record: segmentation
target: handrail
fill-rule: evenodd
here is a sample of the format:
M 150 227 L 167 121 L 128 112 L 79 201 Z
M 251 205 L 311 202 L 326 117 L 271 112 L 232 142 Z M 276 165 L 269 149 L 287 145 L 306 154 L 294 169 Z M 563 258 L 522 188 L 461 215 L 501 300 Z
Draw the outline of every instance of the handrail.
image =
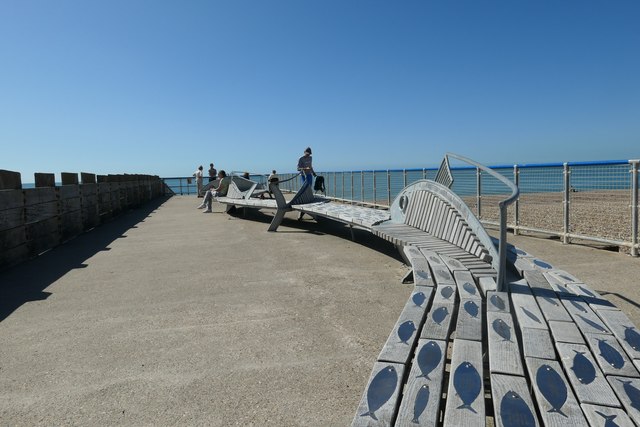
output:
M 501 182 L 511 190 L 510 196 L 498 203 L 500 211 L 500 235 L 498 252 L 499 258 L 497 282 L 497 287 L 498 291 L 506 291 L 506 262 L 507 240 L 507 207 L 517 200 L 519 194 L 519 190 L 517 186 L 502 175 L 483 165 L 465 157 L 451 153 L 446 153 L 445 158 L 451 157 L 469 164 L 486 172 Z

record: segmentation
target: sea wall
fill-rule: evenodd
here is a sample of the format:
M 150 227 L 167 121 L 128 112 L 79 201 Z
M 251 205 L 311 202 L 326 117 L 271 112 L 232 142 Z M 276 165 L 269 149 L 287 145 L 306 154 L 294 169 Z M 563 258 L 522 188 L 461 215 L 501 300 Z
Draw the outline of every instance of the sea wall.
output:
M 54 173 L 35 173 L 35 188 L 23 188 L 20 173 L 0 169 L 0 269 L 4 268 L 33 257 L 144 203 L 164 195 L 164 185 L 158 176 L 129 174 L 119 175 L 97 175 L 89 173 L 61 173 L 61 185 L 56 186 Z

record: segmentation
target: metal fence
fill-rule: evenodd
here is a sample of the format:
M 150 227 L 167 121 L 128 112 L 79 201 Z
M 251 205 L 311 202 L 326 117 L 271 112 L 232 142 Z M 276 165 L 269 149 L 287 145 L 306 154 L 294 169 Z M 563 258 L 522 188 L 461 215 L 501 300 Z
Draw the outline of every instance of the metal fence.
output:
M 508 226 L 514 233 L 533 232 L 560 237 L 565 244 L 575 240 L 596 242 L 624 248 L 637 257 L 640 250 L 638 239 L 638 172 L 640 159 L 602 162 L 580 162 L 494 166 L 490 168 L 515 183 L 520 189 L 520 197 L 508 210 Z M 407 185 L 421 179 L 434 179 L 438 168 L 369 170 L 333 172 L 317 172 L 324 177 L 327 197 L 345 202 L 380 208 L 388 208 L 396 196 Z M 498 201 L 508 196 L 508 190 L 497 179 L 475 167 L 459 166 L 451 164 L 454 181 L 452 190 L 461 197 L 485 225 L 497 225 L 499 220 Z M 165 178 L 165 182 L 178 194 L 195 194 L 195 181 L 187 182 L 187 178 Z M 294 179 L 283 184 L 283 190 L 294 192 L 300 188 L 301 180 Z M 297 174 L 278 174 L 283 180 Z M 264 176 L 256 174 L 251 177 Z

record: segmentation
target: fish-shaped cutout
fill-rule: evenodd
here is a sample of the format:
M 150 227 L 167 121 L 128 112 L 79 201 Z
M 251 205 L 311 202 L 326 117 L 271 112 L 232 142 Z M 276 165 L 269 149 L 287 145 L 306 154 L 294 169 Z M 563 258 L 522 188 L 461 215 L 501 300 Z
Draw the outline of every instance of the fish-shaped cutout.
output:
M 445 286 L 447 287 L 442 288 L 440 292 L 441 296 L 445 299 L 449 300 L 454 293 L 454 292 L 453 288 L 450 286 Z
M 393 366 L 389 365 L 376 374 L 376 375 L 371 382 L 367 391 L 368 412 L 361 414 L 361 416 L 368 416 L 375 420 L 378 420 L 375 414 L 375 412 L 383 406 L 389 400 L 396 390 L 398 379 L 398 375 L 396 370 Z
M 454 373 L 454 387 L 458 396 L 461 400 L 463 404 L 456 408 L 459 409 L 467 409 L 474 413 L 478 413 L 471 406 L 479 396 L 482 384 L 481 378 L 476 368 L 470 362 L 462 362 L 457 368 Z
M 495 332 L 504 340 L 502 341 L 507 341 L 511 342 L 511 327 L 505 322 L 502 319 L 498 318 L 492 322 L 492 327 Z
M 408 340 L 412 337 L 416 330 L 416 328 L 413 321 L 409 320 L 402 323 L 399 327 L 397 331 L 397 335 L 401 342 L 405 344 L 409 345 Z
M 569 301 L 575 308 L 584 313 L 587 313 L 587 310 L 580 304 L 574 300 L 573 299 L 569 299 Z
M 561 274 L 560 277 L 564 279 L 568 282 L 572 283 L 574 282 L 573 278 L 570 277 L 566 275 Z
M 640 351 L 640 335 L 634 326 L 625 326 L 625 336 L 624 340 L 636 351 Z
M 438 269 L 437 271 L 436 269 L 436 274 L 441 278 L 445 280 L 447 280 L 451 279 L 451 276 L 449 272 L 447 271 L 442 270 Z
M 605 423 L 603 427 L 619 427 L 619 425 L 614 421 L 617 416 L 618 415 L 607 415 L 597 410 L 594 412 L 604 418 L 605 422 Z
M 418 391 L 414 404 L 413 416 L 412 423 L 419 424 L 419 419 L 422 414 L 426 408 L 428 404 L 429 400 L 430 392 L 429 386 L 425 384 L 421 386 L 421 387 Z
M 516 249 L 515 251 L 517 255 L 521 255 L 526 256 L 527 254 L 526 252 L 520 249 Z
M 575 353 L 573 361 L 573 365 L 571 369 L 575 374 L 579 381 L 583 384 L 589 384 L 594 381 L 596 376 L 596 372 L 595 368 L 589 359 L 585 357 L 584 352 L 573 350 Z
M 536 259 L 534 260 L 534 264 L 542 268 L 547 269 L 551 269 L 552 267 L 551 265 L 543 261 Z
M 413 293 L 412 300 L 416 306 L 421 307 L 424 302 L 425 302 L 426 298 L 425 294 L 422 292 L 418 292 L 414 294 Z
M 493 304 L 498 310 L 503 311 L 507 308 L 505 302 L 501 296 L 497 295 L 494 294 L 490 299 Z
M 432 318 L 436 324 L 440 325 L 445 320 L 449 313 L 447 307 L 443 306 L 444 307 L 440 307 L 433 312 L 432 314 Z
M 430 341 L 422 347 L 418 353 L 417 358 L 418 367 L 420 368 L 422 374 L 417 377 L 418 378 L 422 377 L 430 381 L 429 375 L 440 363 L 442 356 L 442 351 L 436 342 Z
M 558 306 L 559 305 L 557 301 L 553 298 L 548 296 L 542 296 L 543 299 L 548 303 L 554 306 Z
M 500 404 L 500 416 L 503 427 L 535 427 L 536 425 L 535 417 L 529 406 L 519 394 L 513 391 L 508 391 L 503 397 Z
M 598 347 L 600 351 L 600 356 L 615 369 L 620 369 L 624 366 L 625 362 L 624 358 L 621 354 L 616 348 L 612 346 L 603 339 L 598 339 Z
M 587 288 L 583 286 L 578 285 L 578 287 L 582 292 L 591 297 L 597 297 L 597 295 Z
M 591 327 L 599 331 L 604 332 L 609 332 L 608 330 L 599 324 L 579 314 L 577 314 L 577 318 L 578 317 L 584 322 Z
M 477 291 L 475 286 L 469 282 L 465 282 L 463 285 L 463 289 L 467 292 L 472 295 L 476 295 Z
M 533 313 L 531 311 L 524 307 L 521 307 L 522 310 L 528 317 L 536 322 L 541 324 L 542 323 L 540 319 Z
M 432 263 L 437 264 L 442 264 L 441 260 L 438 258 L 434 256 L 431 256 L 428 258 Z
M 472 300 L 467 300 L 463 306 L 464 310 L 473 318 L 477 318 L 479 310 L 479 306 Z
M 553 408 L 546 412 L 553 413 L 558 413 L 563 416 L 568 417 L 561 410 L 567 399 L 567 388 L 561 376 L 557 373 L 555 369 L 548 365 L 544 364 L 539 367 L 536 376 L 536 382 L 541 393 L 551 406 Z
M 415 273 L 418 277 L 424 280 L 429 280 L 430 278 L 430 274 L 427 272 L 423 270 L 416 270 Z
M 464 268 L 463 264 L 458 261 L 454 259 L 449 259 L 449 264 L 456 268 Z
M 624 385 L 624 390 L 628 397 L 631 403 L 631 406 L 637 410 L 640 410 L 640 390 L 631 383 L 633 382 L 624 380 L 616 379 Z

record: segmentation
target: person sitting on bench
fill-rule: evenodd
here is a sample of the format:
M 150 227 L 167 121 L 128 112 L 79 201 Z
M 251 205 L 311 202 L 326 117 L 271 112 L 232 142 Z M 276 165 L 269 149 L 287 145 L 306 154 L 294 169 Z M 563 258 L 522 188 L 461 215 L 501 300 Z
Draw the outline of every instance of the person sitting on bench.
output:
M 218 177 L 220 180 L 219 184 L 217 188 L 211 188 L 206 194 L 203 203 L 197 208 L 206 208 L 205 213 L 212 213 L 212 203 L 213 197 L 223 197 L 227 195 L 228 190 L 231 180 L 223 169 L 218 172 Z

